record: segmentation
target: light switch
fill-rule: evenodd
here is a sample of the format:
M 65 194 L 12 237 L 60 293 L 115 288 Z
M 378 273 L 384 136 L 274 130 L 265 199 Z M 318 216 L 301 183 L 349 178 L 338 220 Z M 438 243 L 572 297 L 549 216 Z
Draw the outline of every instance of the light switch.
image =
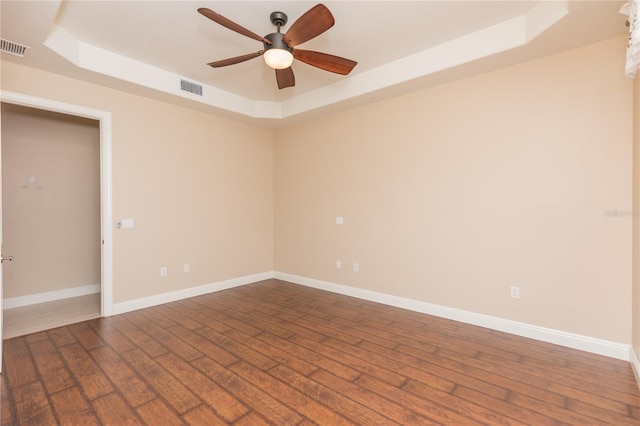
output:
M 123 218 L 122 221 L 122 229 L 130 229 L 134 228 L 134 219 L 132 218 Z
M 344 221 L 343 222 L 343 217 L 339 216 L 337 217 L 336 218 L 336 225 L 343 225 Z

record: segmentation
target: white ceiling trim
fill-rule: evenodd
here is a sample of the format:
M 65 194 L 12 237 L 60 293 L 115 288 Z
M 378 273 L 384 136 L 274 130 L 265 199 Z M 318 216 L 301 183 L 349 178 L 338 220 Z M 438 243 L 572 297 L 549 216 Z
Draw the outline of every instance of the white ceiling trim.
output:
M 178 97 L 249 117 L 263 119 L 283 119 L 352 99 L 393 86 L 525 45 L 569 14 L 568 1 L 541 1 L 531 8 L 527 13 L 382 66 L 350 77 L 328 86 L 308 92 L 282 102 L 255 101 L 112 52 L 79 40 L 55 24 L 44 45 L 77 67 Z M 203 97 L 180 90 L 180 82 L 183 78 L 203 86 Z
M 55 25 L 44 45 L 79 68 L 91 71 L 131 83 L 197 102 L 220 108 L 229 111 L 256 118 L 282 118 L 280 103 L 276 102 L 254 101 L 219 89 L 182 76 L 106 50 L 78 40 L 61 27 Z M 203 97 L 180 90 L 180 82 L 183 78 L 187 80 L 200 84 L 204 87 Z

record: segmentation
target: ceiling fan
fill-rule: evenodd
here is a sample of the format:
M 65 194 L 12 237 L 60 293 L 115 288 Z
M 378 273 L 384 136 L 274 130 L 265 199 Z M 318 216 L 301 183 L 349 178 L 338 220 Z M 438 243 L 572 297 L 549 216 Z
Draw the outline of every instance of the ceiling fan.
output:
M 344 58 L 320 52 L 299 49 L 295 47 L 321 34 L 333 26 L 335 22 L 333 16 L 327 7 L 322 4 L 317 4 L 296 20 L 284 34 L 280 32 L 281 27 L 285 25 L 288 19 L 286 14 L 282 12 L 272 12 L 270 17 L 271 22 L 277 27 L 277 32 L 262 37 L 215 12 L 207 8 L 199 8 L 198 12 L 204 16 L 221 25 L 238 33 L 263 43 L 263 49 L 256 52 L 208 63 L 209 66 L 216 68 L 240 63 L 263 55 L 266 64 L 275 69 L 276 79 L 279 89 L 295 86 L 295 78 L 291 65 L 294 58 L 298 60 L 321 69 L 343 75 L 348 75 L 358 62 Z

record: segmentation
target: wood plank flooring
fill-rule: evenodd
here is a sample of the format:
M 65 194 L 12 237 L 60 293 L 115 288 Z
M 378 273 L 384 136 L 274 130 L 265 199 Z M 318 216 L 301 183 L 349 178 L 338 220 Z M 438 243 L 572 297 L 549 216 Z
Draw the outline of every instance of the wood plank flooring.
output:
M 629 363 L 404 310 L 274 280 L 266 281 L 108 318 L 99 318 L 4 341 L 4 370 L 1 381 L 1 425 L 97 424 L 112 425 L 138 424 L 245 425 L 331 425 L 352 424 L 373 425 L 472 424 L 533 425 L 574 424 L 640 425 L 640 392 Z

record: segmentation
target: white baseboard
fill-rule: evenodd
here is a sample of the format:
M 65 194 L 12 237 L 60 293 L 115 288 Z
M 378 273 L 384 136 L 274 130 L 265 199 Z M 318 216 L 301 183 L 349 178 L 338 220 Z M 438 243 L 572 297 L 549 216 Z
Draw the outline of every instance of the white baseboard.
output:
M 119 314 L 240 286 L 268 279 L 273 278 L 332 292 L 440 317 L 501 331 L 508 333 L 627 361 L 633 362 L 636 372 L 640 372 L 640 363 L 629 345 L 532 325 L 415 300 L 342 285 L 280 272 L 271 271 L 170 292 L 114 304 L 113 314 Z
M 495 330 L 533 339 L 623 360 L 630 361 L 631 353 L 630 345 L 623 344 L 561 331 L 472 312 L 429 303 L 371 291 L 279 272 L 274 272 L 274 278 L 302 285 L 393 306 L 488 328 Z M 635 367 L 640 367 L 637 363 Z
M 208 284 L 160 294 L 113 304 L 112 315 L 120 314 L 141 309 L 175 301 L 197 296 L 261 281 L 275 277 L 273 273 L 274 272 L 270 271 L 248 276 L 231 279 L 215 283 Z
M 86 295 L 97 293 L 101 291 L 101 284 L 92 284 L 83 286 L 53 291 L 3 299 L 3 309 L 9 309 L 47 302 Z

